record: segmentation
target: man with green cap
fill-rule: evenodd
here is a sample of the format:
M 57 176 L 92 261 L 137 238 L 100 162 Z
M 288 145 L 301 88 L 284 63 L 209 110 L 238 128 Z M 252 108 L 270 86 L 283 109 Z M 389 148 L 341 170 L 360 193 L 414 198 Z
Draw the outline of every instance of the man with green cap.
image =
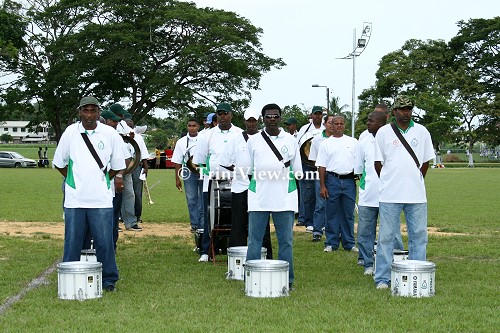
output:
M 233 138 L 242 133 L 242 129 L 232 124 L 233 111 L 229 103 L 221 103 L 217 105 L 216 113 L 218 125 L 212 128 L 199 138 L 196 145 L 193 157 L 193 163 L 197 165 L 204 166 L 200 173 L 204 174 L 203 194 L 204 202 L 204 231 L 202 241 L 202 248 L 200 252 L 199 262 L 207 262 L 209 258 L 210 237 L 209 232 L 208 225 L 210 217 L 207 211 L 209 196 L 208 192 L 209 186 L 209 182 L 217 178 L 217 173 L 225 171 L 220 165 L 219 160 L 222 154 Z
M 296 139 L 298 134 L 297 127 L 297 122 L 296 118 L 292 117 L 291 117 L 286 121 L 284 123 L 287 127 L 289 135 L 290 134 L 295 137 Z
M 123 140 L 114 129 L 99 122 L 100 114 L 100 104 L 95 97 L 88 96 L 81 99 L 78 107 L 81 121 L 67 127 L 62 135 L 55 152 L 53 162 L 54 167 L 65 177 L 64 202 L 65 232 L 63 262 L 79 261 L 84 240 L 89 227 L 95 244 L 97 261 L 102 263 L 102 285 L 104 290 L 115 291 L 115 284 L 119 277 L 113 244 L 113 188 L 110 183 L 114 180 L 117 190 L 123 189 L 123 174 L 125 167 L 125 158 L 122 151 Z
M 378 130 L 375 139 L 375 153 L 374 164 L 376 172 L 380 179 L 379 202 L 379 214 L 380 218 L 379 235 L 377 246 L 375 278 L 376 289 L 389 289 L 391 274 L 391 266 L 393 255 L 394 239 L 400 227 L 400 215 L 403 210 L 408 230 L 408 240 L 409 260 L 426 260 L 427 230 L 427 202 L 424 178 L 429 166 L 429 162 L 435 155 L 429 131 L 423 126 L 414 122 L 412 118 L 412 111 L 415 103 L 410 97 L 400 95 L 396 98 L 392 108 L 395 119 L 394 123 L 385 125 Z
M 299 181 L 300 190 L 299 191 L 300 195 L 299 214 L 299 221 L 298 225 L 302 225 L 306 227 L 306 231 L 312 233 L 314 229 L 313 222 L 313 217 L 316 204 L 315 181 L 312 177 L 305 177 Z M 311 121 L 307 124 L 302 126 L 297 136 L 299 145 L 300 147 L 316 136 L 321 134 L 325 128 L 322 120 L 323 114 L 323 107 L 319 106 L 314 106 L 311 111 Z M 309 172 L 308 173 L 317 171 L 317 168 L 307 163 L 303 159 L 302 164 L 303 173 Z M 303 223 L 299 222 L 303 216 Z

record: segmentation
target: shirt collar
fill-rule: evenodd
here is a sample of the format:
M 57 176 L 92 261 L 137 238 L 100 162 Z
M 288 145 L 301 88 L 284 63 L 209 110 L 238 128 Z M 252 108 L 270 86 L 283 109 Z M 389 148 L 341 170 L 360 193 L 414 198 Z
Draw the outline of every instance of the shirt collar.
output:
M 398 129 L 402 134 L 406 134 L 413 126 L 414 128 L 414 122 L 412 118 L 409 123 L 409 125 L 407 129 L 405 130 L 402 129 L 398 126 L 396 121 L 393 122 L 396 124 L 396 125 Z

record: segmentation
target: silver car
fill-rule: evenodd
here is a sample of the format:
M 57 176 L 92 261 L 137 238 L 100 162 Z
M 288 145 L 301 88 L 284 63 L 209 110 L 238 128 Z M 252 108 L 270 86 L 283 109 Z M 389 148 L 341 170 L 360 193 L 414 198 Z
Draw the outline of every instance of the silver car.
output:
M 16 152 L 6 151 L 0 151 L 0 167 L 13 167 L 17 168 L 24 167 L 36 167 L 38 163 L 34 160 L 26 158 L 20 154 Z

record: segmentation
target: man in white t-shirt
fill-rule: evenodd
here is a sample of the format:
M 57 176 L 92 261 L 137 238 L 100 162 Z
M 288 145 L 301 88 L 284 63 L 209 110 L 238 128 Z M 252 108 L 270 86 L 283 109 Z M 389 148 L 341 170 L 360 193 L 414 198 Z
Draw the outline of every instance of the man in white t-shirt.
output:
M 354 173 L 354 154 L 357 143 L 356 139 L 343 134 L 345 129 L 345 120 L 343 116 L 334 116 L 332 120 L 334 128 L 333 135 L 321 143 L 316 161 L 316 166 L 319 167 L 320 187 L 320 193 L 322 198 L 326 199 L 326 221 L 325 232 L 326 238 L 324 252 L 330 252 L 338 250 L 339 246 L 339 238 L 341 238 L 343 248 L 347 251 L 352 251 L 356 252 L 359 250 L 355 247 L 354 230 L 354 214 L 356 194 L 356 177 Z
M 312 242 L 320 242 L 322 238 L 323 233 L 326 221 L 326 212 L 325 208 L 326 204 L 326 200 L 320 196 L 320 183 L 318 175 L 320 175 L 316 171 L 315 186 L 315 193 L 316 197 L 315 204 L 315 208 L 313 216 L 313 235 Z M 319 147 L 323 141 L 324 141 L 333 134 L 334 127 L 333 122 L 333 115 L 328 115 L 324 117 L 323 124 L 325 128 L 321 134 L 322 135 L 317 135 L 313 138 L 311 143 L 310 150 L 308 158 L 312 161 L 316 162 Z
M 249 138 L 247 145 L 251 163 L 252 180 L 250 182 L 248 192 L 248 200 L 249 222 L 247 260 L 261 259 L 261 250 L 263 239 L 268 223 L 270 215 L 272 215 L 278 241 L 278 259 L 289 262 L 289 286 L 290 290 L 294 281 L 293 250 L 293 230 L 294 216 L 298 209 L 298 199 L 296 181 L 292 174 L 302 173 L 300 154 L 296 139 L 279 127 L 281 115 L 281 108 L 275 104 L 267 104 L 263 108 L 261 113 L 264 119 L 265 128 L 259 133 Z
M 175 176 L 176 188 L 180 191 L 182 191 L 182 184 L 181 179 L 183 179 L 185 195 L 190 218 L 191 230 L 193 232 L 199 229 L 203 229 L 204 214 L 203 205 L 203 181 L 199 173 L 190 170 L 187 166 L 188 161 L 192 157 L 198 140 L 200 136 L 198 132 L 199 125 L 197 120 L 193 118 L 188 120 L 187 125 L 187 134 L 177 141 L 173 152 L 172 161 L 175 166 Z
M 116 262 L 113 241 L 113 188 L 110 183 L 114 179 L 117 190 L 123 189 L 123 171 L 125 167 L 125 158 L 122 151 L 123 140 L 115 130 L 109 126 L 99 123 L 100 113 L 100 105 L 95 97 L 83 97 L 79 104 L 80 121 L 67 127 L 60 139 L 54 155 L 53 165 L 65 178 L 64 214 L 65 218 L 64 262 L 79 261 L 86 232 L 89 227 L 95 244 L 97 261 L 102 263 L 102 285 L 104 290 L 115 291 L 115 284 L 119 277 Z M 96 152 L 95 158 L 90 147 Z M 89 141 L 87 146 L 85 139 Z
M 300 198 L 303 205 L 301 208 L 304 211 L 300 213 L 299 217 L 303 217 L 303 224 L 306 228 L 306 231 L 312 233 L 314 229 L 313 224 L 313 217 L 316 204 L 315 187 L 315 180 L 303 178 L 299 181 L 300 189 Z M 319 106 L 314 106 L 311 111 L 311 122 L 301 127 L 297 136 L 298 142 L 300 147 L 308 140 L 316 136 L 321 134 L 324 129 L 323 120 L 323 107 Z M 312 172 L 317 170 L 316 166 L 302 162 L 302 168 L 304 172 Z
M 205 133 L 199 139 L 195 148 L 193 159 L 193 163 L 200 166 L 200 171 L 204 176 L 203 188 L 204 208 L 204 231 L 202 239 L 202 247 L 200 251 L 199 262 L 207 262 L 209 258 L 210 237 L 208 224 L 210 219 L 209 212 L 207 211 L 209 196 L 208 192 L 209 186 L 209 181 L 216 178 L 218 173 L 228 171 L 224 169 L 221 169 L 219 161 L 220 156 L 232 139 L 241 133 L 242 129 L 235 126 L 231 123 L 233 115 L 233 111 L 231 107 L 228 103 L 220 103 L 217 107 L 216 113 L 218 125 Z
M 426 128 L 412 120 L 413 100 L 406 96 L 397 96 L 392 108 L 395 117 L 394 128 L 391 123 L 379 129 L 376 136 L 375 155 L 375 169 L 380 178 L 380 194 L 379 203 L 380 225 L 376 259 L 375 282 L 377 289 L 385 289 L 389 287 L 390 282 L 394 240 L 395 235 L 400 226 L 400 213 L 404 211 L 408 232 L 408 243 L 409 259 L 416 260 L 426 260 L 427 230 L 427 202 L 424 178 L 429 166 L 429 162 L 435 156 L 430 134 Z M 415 155 L 418 165 L 395 132 L 398 131 L 408 144 L 410 149 Z
M 359 142 L 356 148 L 355 155 L 354 173 L 360 177 L 359 185 L 358 206 L 358 233 L 357 231 L 359 254 L 358 261 L 361 260 L 365 275 L 372 275 L 374 271 L 373 268 L 373 253 L 379 209 L 379 179 L 374 167 L 375 141 L 375 136 L 379 128 L 385 125 L 387 118 L 384 113 L 374 111 L 368 115 L 367 128 L 369 135 Z M 394 243 L 396 249 L 404 249 L 401 237 L 401 232 L 396 232 Z
M 228 247 L 247 246 L 248 232 L 248 187 L 250 182 L 249 178 L 251 162 L 247 147 L 247 142 L 249 138 L 259 133 L 258 129 L 260 114 L 258 110 L 250 108 L 245 111 L 244 116 L 246 130 L 232 140 L 226 148 L 219 161 L 220 165 L 232 171 L 231 184 L 231 228 Z M 267 250 L 267 254 L 266 259 L 272 259 L 272 247 L 269 223 L 268 224 L 264 238 L 263 245 Z
M 386 116 L 386 121 L 388 121 L 390 117 L 389 108 L 387 104 L 381 103 L 382 104 L 377 104 L 374 109 L 374 112 L 381 112 L 385 114 Z M 366 137 L 370 136 L 368 129 L 365 129 L 360 135 L 358 139 L 358 142 L 360 142 Z

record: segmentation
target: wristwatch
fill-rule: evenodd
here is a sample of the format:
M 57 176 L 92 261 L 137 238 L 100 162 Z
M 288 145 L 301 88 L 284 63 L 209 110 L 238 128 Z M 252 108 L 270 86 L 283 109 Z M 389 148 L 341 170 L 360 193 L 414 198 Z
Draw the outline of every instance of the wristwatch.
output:
M 123 175 L 121 174 L 116 174 L 115 177 L 118 178 L 123 178 Z

